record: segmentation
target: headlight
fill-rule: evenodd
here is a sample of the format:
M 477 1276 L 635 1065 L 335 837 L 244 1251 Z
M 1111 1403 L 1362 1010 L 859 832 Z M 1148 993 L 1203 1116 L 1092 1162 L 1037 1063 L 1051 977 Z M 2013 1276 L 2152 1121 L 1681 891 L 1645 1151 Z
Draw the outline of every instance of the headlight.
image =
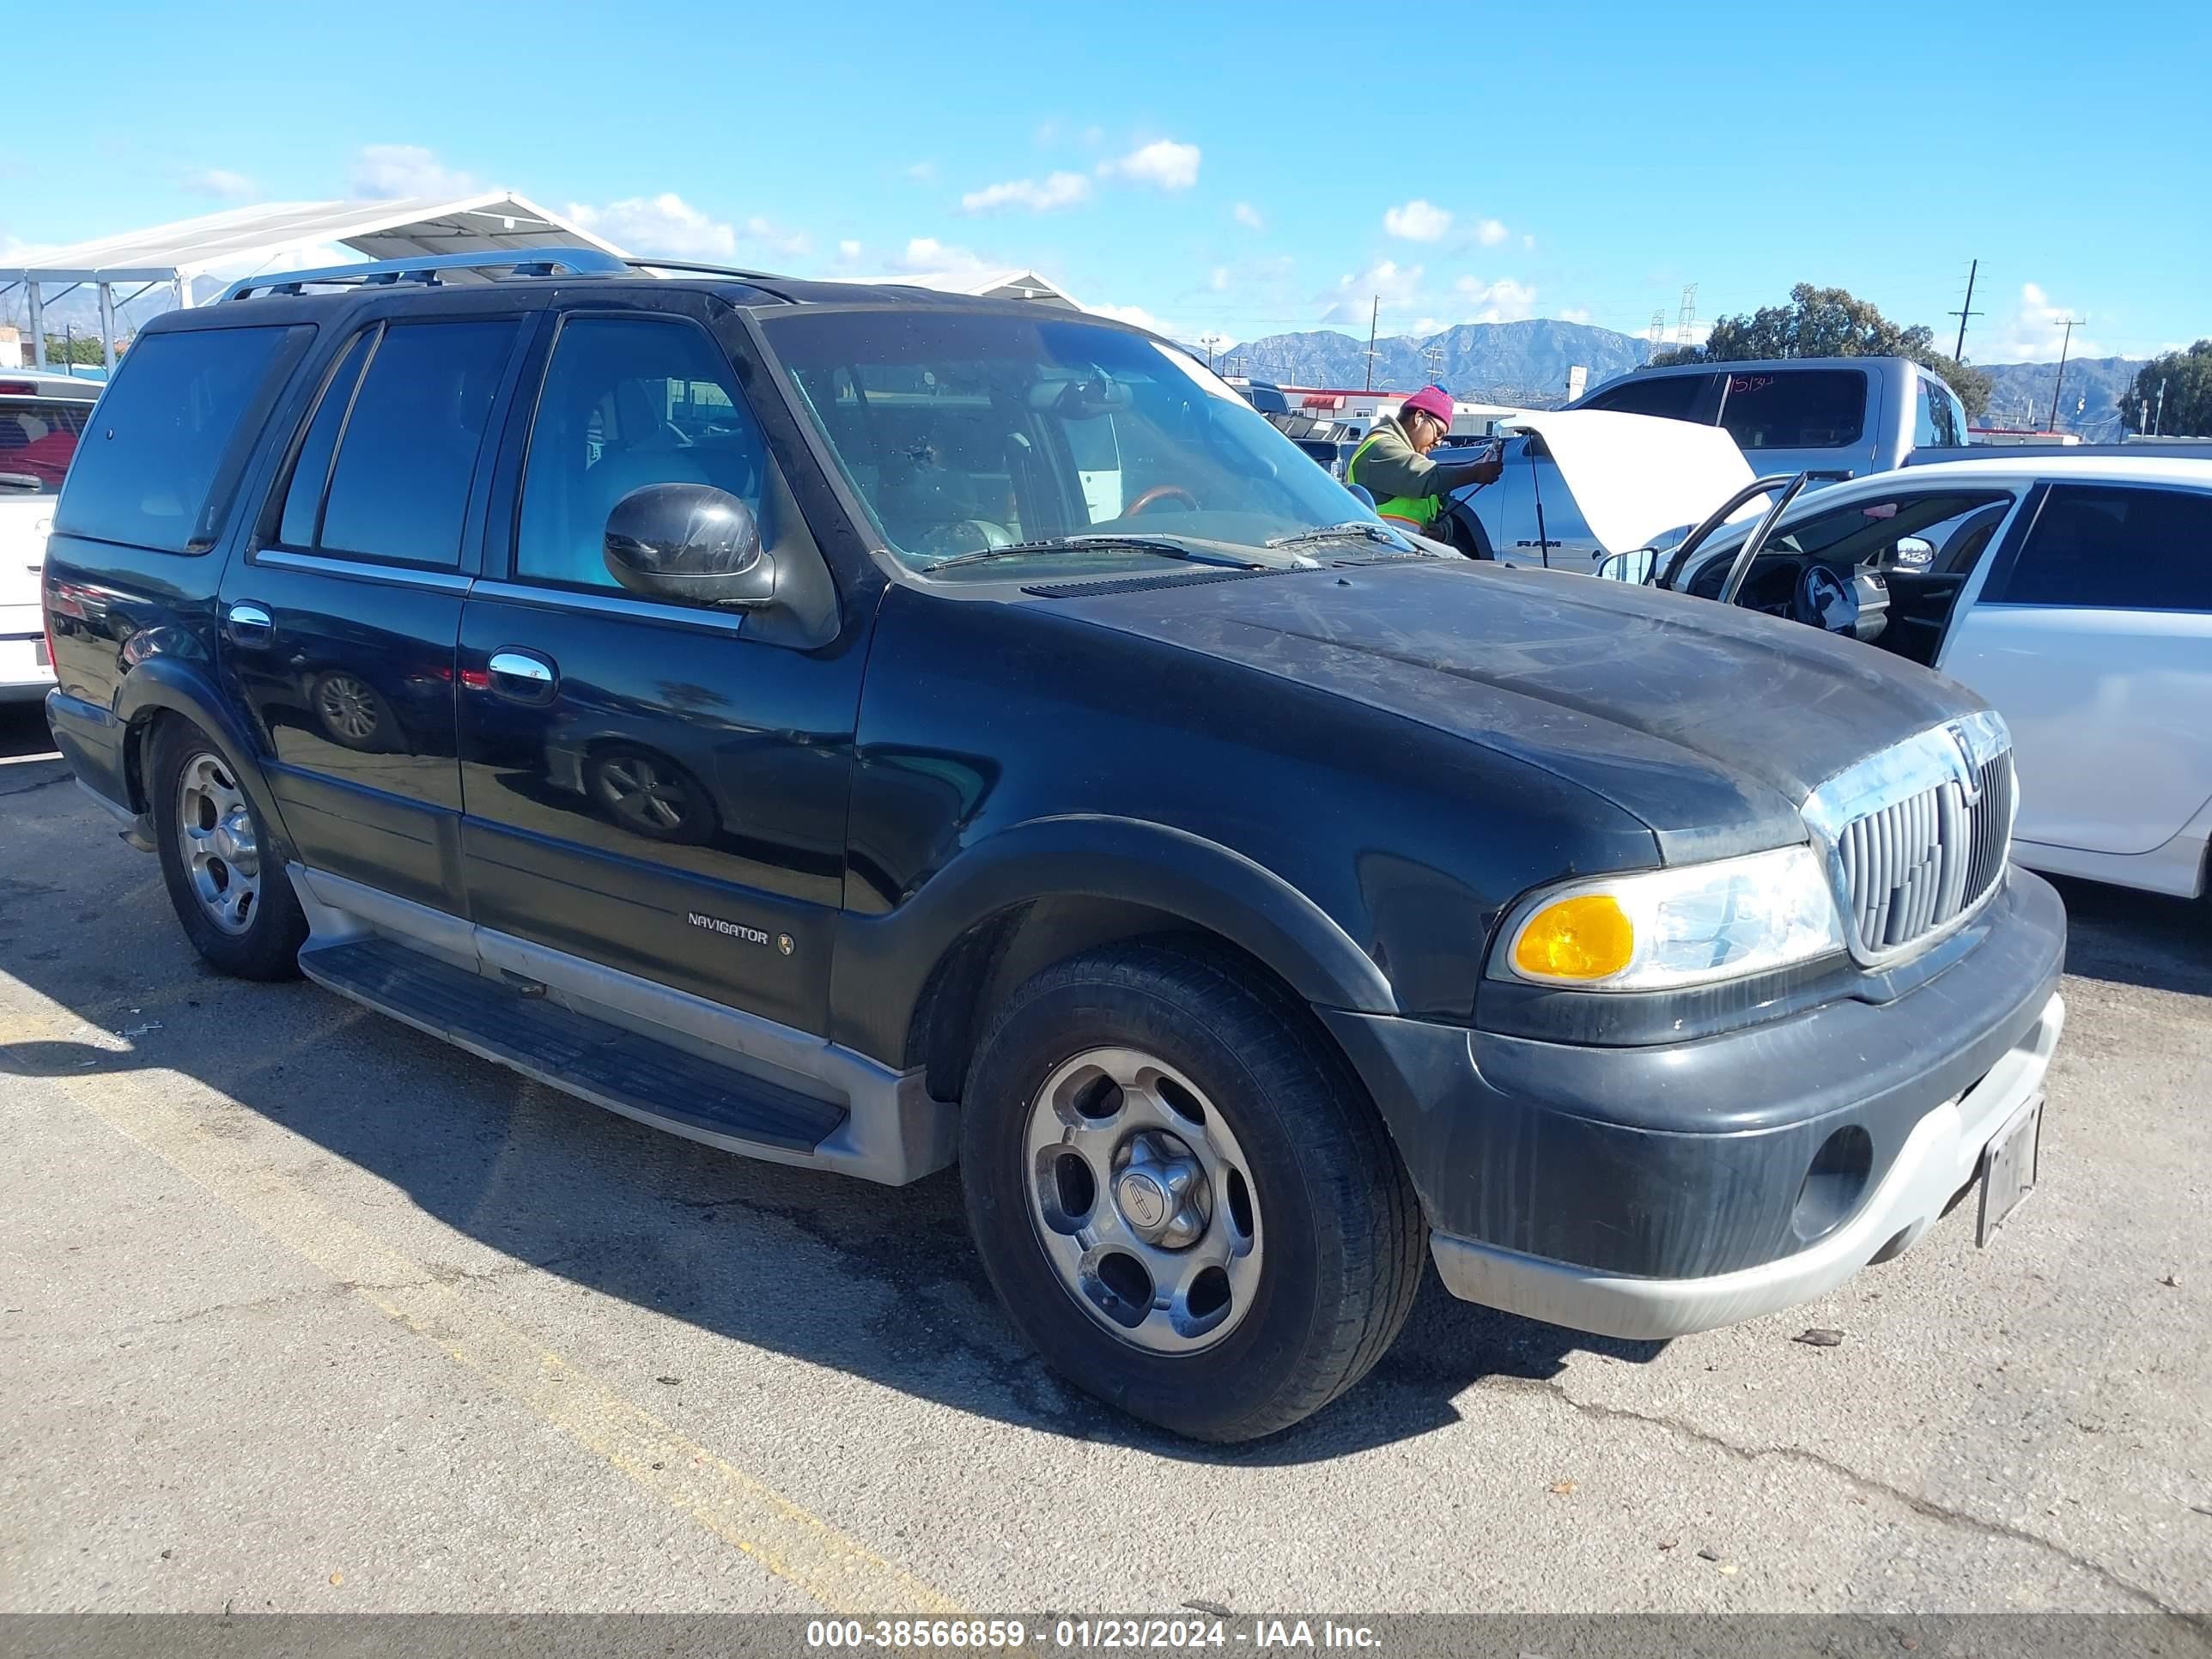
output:
M 1609 991 L 1639 991 L 1691 986 L 1766 971 L 1842 951 L 1845 947 L 1835 905 L 1819 858 L 1809 846 L 1799 846 L 1714 863 L 1567 883 L 1542 891 L 1516 908 L 1500 937 L 1492 970 L 1500 975 L 1541 984 Z

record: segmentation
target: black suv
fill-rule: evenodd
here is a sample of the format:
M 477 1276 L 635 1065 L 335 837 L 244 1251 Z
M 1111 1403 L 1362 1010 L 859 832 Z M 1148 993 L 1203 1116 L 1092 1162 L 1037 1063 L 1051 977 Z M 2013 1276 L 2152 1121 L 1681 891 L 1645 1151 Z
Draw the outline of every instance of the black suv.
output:
M 1352 1385 L 1390 1345 L 1431 1254 L 1455 1295 L 1592 1332 L 1659 1339 L 1787 1306 L 1906 1246 L 1980 1176 L 1984 1234 L 2032 1180 L 2042 1078 L 2059 1030 L 2063 913 L 2047 884 L 2008 866 L 2013 770 L 2002 723 L 1947 680 L 1776 620 L 1626 585 L 1444 557 L 1384 526 L 1204 366 L 1142 331 L 1044 305 L 625 263 L 573 248 L 264 279 L 147 327 L 99 406 L 58 509 L 43 584 L 57 674 L 52 724 L 83 784 L 159 857 L 179 921 L 210 963 L 252 978 L 294 973 L 610 1109 L 738 1153 L 903 1183 L 959 1161 L 972 1231 L 1012 1320 L 1074 1382 L 1155 1423 L 1219 1441 L 1278 1431 Z

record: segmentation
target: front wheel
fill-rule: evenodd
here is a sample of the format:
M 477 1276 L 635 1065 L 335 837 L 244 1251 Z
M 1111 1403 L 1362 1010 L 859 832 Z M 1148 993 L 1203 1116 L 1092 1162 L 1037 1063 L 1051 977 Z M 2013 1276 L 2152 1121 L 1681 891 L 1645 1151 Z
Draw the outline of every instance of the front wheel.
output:
M 306 919 L 266 828 L 246 798 L 234 769 L 198 726 L 181 718 L 166 717 L 154 733 L 148 766 L 149 801 L 164 879 L 179 921 L 201 956 L 226 973 L 249 979 L 272 980 L 297 976 L 297 953 L 307 933 Z
M 1289 998 L 1256 988 L 1211 954 L 1170 942 L 1107 947 L 1045 970 L 1018 990 L 984 1036 L 965 1096 L 961 1162 L 969 1218 L 988 1274 L 1015 1323 L 1052 1366 L 1085 1391 L 1177 1433 L 1218 1443 L 1254 1439 L 1296 1424 L 1353 1385 L 1380 1359 L 1404 1322 L 1420 1277 L 1424 1234 L 1417 1202 L 1380 1122 L 1338 1058 Z

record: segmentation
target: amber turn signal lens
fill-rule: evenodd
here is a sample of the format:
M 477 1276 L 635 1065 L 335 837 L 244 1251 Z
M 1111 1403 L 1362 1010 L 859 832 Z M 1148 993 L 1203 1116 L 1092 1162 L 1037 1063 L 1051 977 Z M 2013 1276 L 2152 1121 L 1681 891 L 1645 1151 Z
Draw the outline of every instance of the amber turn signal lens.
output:
M 1524 923 L 1513 946 L 1512 959 L 1516 969 L 1535 979 L 1597 981 L 1624 970 L 1632 960 L 1635 944 L 1634 927 L 1617 900 L 1609 894 L 1600 892 L 1568 896 L 1543 908 Z

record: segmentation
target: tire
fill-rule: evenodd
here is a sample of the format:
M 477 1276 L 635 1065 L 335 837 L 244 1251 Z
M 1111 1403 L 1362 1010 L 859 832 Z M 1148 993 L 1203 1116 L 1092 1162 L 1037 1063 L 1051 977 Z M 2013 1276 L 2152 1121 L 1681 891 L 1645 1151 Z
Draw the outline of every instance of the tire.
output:
M 1382 1124 L 1342 1062 L 1287 994 L 1249 984 L 1203 948 L 1171 941 L 1105 946 L 1044 970 L 1020 988 L 989 1023 L 965 1091 L 960 1154 L 968 1218 L 988 1273 L 1012 1321 L 1045 1360 L 1076 1387 L 1139 1418 L 1194 1439 L 1229 1443 L 1277 1433 L 1319 1410 L 1366 1375 L 1401 1331 L 1420 1280 L 1426 1233 L 1417 1200 Z M 1115 1264 L 1115 1244 L 1158 1217 L 1157 1196 L 1175 1182 L 1128 1177 L 1161 1154 L 1162 1135 L 1145 1121 L 1168 1123 L 1169 1169 L 1209 1163 L 1209 1204 L 1176 1211 L 1164 1249 L 1141 1250 Z M 1200 1270 L 1163 1309 L 1158 1285 L 1224 1249 L 1230 1266 Z M 1196 1243 L 1174 1231 L 1200 1207 L 1211 1211 Z M 1106 1177 L 1095 1174 L 1105 1146 L 1115 1146 Z
M 180 923 L 198 953 L 218 969 L 234 976 L 265 981 L 298 977 L 297 955 L 308 927 L 281 857 L 241 789 L 231 763 L 201 728 L 182 717 L 164 717 L 152 734 L 148 769 L 149 815 L 166 885 Z

